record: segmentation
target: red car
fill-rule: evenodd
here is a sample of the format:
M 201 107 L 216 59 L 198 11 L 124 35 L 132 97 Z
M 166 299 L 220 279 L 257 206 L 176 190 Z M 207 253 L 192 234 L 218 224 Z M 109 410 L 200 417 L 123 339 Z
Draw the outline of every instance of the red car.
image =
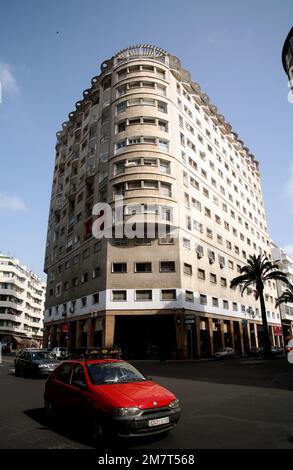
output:
M 56 368 L 49 377 L 46 383 L 44 398 L 46 418 L 51 418 L 59 413 L 66 414 L 76 419 L 83 418 L 91 427 L 91 434 L 95 441 L 101 440 L 113 434 L 125 437 L 151 435 L 169 431 L 175 428 L 181 413 L 179 402 L 174 394 L 144 376 L 134 367 L 125 361 L 109 359 L 81 360 L 75 360 L 65 361 Z

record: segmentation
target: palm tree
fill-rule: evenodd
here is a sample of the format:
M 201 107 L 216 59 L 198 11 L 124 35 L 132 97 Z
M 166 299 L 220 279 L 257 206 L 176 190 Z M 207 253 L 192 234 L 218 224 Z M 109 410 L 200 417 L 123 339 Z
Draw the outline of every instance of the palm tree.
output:
M 278 280 L 288 284 L 286 274 L 279 270 L 279 266 L 273 263 L 264 255 L 254 255 L 249 257 L 247 264 L 241 268 L 241 275 L 232 279 L 230 287 L 232 288 L 243 283 L 241 290 L 241 295 L 249 286 L 254 286 L 256 291 L 256 300 L 259 299 L 260 301 L 261 312 L 263 327 L 264 351 L 264 357 L 269 358 L 272 356 L 271 349 L 271 343 L 268 330 L 265 301 L 264 298 L 264 292 L 265 282 L 271 280 Z
M 293 303 L 293 286 L 291 283 L 287 282 L 287 287 L 286 289 L 277 300 L 276 303 L 276 307 L 277 307 L 284 303 Z

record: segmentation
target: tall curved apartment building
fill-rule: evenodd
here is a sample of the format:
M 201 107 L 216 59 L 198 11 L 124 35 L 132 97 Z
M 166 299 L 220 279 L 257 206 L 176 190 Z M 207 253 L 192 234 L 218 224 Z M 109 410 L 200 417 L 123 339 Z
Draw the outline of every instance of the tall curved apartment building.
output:
M 262 197 L 258 162 L 200 87 L 182 67 L 179 59 L 154 46 L 140 45 L 122 50 L 101 65 L 101 73 L 92 79 L 90 88 L 84 91 L 83 97 L 57 134 L 56 156 L 49 218 L 45 266 L 48 277 L 45 322 L 45 340 L 51 344 L 62 344 L 70 348 L 84 346 L 121 346 L 125 357 L 199 357 L 212 355 L 215 349 L 224 345 L 233 347 L 241 354 L 261 342 L 262 332 L 260 312 L 252 290 L 242 296 L 239 289 L 230 290 L 230 283 L 251 254 L 264 253 L 271 257 L 269 238 Z M 92 227 L 101 213 L 93 208 L 98 203 L 107 203 L 113 207 L 115 199 L 123 196 L 123 215 L 113 211 L 113 215 L 126 225 L 135 214 L 136 225 L 131 228 L 144 230 L 135 237 L 121 234 L 99 239 L 93 236 Z M 280 315 L 275 309 L 276 286 L 272 282 L 266 293 L 268 322 L 273 343 L 280 344 Z M 156 230 L 150 235 L 147 231 L 146 216 Z M 166 234 L 160 232 L 160 227 L 166 227 Z

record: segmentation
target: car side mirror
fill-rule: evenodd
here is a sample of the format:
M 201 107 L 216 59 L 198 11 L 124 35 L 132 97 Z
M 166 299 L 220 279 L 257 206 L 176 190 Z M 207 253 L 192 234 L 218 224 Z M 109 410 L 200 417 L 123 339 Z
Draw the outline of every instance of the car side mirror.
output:
M 86 383 L 85 383 L 81 381 L 75 380 L 76 381 L 72 381 L 71 385 L 76 387 L 83 391 L 87 390 L 87 386 Z
M 152 377 L 148 376 L 146 378 L 147 381 L 152 381 Z

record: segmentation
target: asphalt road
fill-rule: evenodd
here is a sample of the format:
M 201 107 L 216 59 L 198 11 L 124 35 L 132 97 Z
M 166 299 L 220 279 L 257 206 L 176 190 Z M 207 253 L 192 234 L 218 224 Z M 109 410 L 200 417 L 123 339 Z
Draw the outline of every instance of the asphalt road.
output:
M 157 382 L 173 391 L 181 401 L 182 409 L 182 417 L 175 431 L 164 437 L 140 440 L 130 440 L 116 443 L 114 447 L 129 448 L 172 449 L 176 448 L 205 449 L 246 449 L 250 448 L 267 449 L 293 449 L 293 365 L 289 365 L 285 359 L 277 359 L 270 361 L 255 359 L 238 359 L 224 362 L 205 361 L 191 362 L 138 362 L 134 363 L 145 375 L 152 376 Z M 68 426 L 62 422 L 49 429 L 45 424 L 42 406 L 45 379 L 38 379 L 15 377 L 13 371 L 13 358 L 4 356 L 3 362 L 0 367 L 0 449 L 71 449 L 92 448 L 88 438 L 80 427 Z

